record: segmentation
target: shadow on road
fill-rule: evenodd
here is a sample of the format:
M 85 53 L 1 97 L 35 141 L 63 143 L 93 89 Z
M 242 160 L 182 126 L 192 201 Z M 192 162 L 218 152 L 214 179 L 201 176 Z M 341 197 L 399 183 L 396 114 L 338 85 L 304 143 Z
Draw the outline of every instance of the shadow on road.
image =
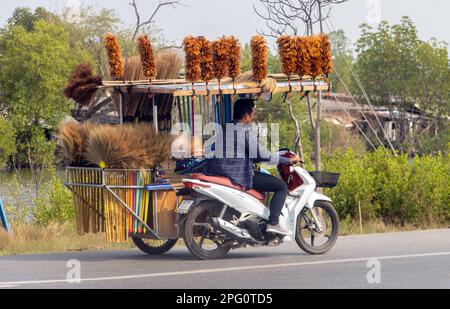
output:
M 153 261 L 201 261 L 188 252 L 181 249 L 178 249 L 171 252 L 158 256 L 149 256 L 137 250 L 115 251 L 101 251 L 97 252 L 93 251 L 76 252 L 32 255 L 0 257 L 0 262 L 16 262 L 20 261 L 29 262 L 44 261 L 49 262 L 53 261 L 58 262 L 63 262 L 72 259 L 77 259 L 81 261 L 88 262 L 126 261 L 134 261 L 138 262 Z M 249 252 L 244 249 L 229 253 L 221 260 L 242 260 L 281 257 L 303 257 L 310 256 L 300 251 L 298 253 L 286 252 L 279 252 L 277 253 L 270 250 L 266 252 Z

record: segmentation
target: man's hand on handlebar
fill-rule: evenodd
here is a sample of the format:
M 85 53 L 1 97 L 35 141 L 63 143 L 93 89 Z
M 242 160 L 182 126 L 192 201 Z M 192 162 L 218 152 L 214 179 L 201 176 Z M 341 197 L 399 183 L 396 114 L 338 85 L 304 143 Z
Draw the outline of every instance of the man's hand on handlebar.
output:
M 293 166 L 294 165 L 298 163 L 302 163 L 303 165 L 304 161 L 298 156 L 296 155 L 290 158 L 290 162 Z

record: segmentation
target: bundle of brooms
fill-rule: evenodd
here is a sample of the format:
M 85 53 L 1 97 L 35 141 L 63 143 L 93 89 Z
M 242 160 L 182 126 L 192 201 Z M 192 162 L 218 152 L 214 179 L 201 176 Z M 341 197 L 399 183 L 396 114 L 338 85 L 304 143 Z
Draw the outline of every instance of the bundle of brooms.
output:
M 59 129 L 58 136 L 59 144 L 62 149 L 66 160 L 73 166 L 81 167 L 86 166 L 91 166 L 115 169 L 151 169 L 168 160 L 171 156 L 171 138 L 162 134 L 158 134 L 152 126 L 148 124 L 137 124 L 120 126 L 106 125 L 95 125 L 91 123 L 86 123 L 82 124 L 72 121 L 62 123 Z

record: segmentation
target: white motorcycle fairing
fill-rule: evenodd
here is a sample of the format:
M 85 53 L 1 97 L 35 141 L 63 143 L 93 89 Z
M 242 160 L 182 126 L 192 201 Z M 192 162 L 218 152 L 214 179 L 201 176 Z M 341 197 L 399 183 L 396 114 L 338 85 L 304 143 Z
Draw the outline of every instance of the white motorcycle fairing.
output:
M 225 186 L 193 179 L 186 179 L 182 181 L 191 183 L 193 189 L 197 192 L 236 210 L 243 216 L 239 220 L 244 221 L 251 216 L 255 216 L 268 221 L 270 214 L 270 209 L 254 197 L 248 193 Z M 291 192 L 288 195 L 280 217 L 280 226 L 293 233 L 285 238 L 286 241 L 295 241 L 294 236 L 296 232 L 297 219 L 304 207 L 312 209 L 317 201 L 325 201 L 332 202 L 329 198 L 319 193 L 315 192 L 316 187 L 316 183 L 313 177 L 305 170 L 299 167 L 292 167 L 292 171 L 301 177 L 303 184 Z
M 210 197 L 236 210 L 244 215 L 247 214 L 255 215 L 265 220 L 268 220 L 270 214 L 270 210 L 254 197 L 242 191 L 216 184 L 208 183 L 199 180 L 191 179 L 187 179 L 183 182 L 189 182 L 193 184 L 193 189 L 199 193 Z M 194 185 L 198 183 L 198 187 Z M 207 184 L 208 187 L 203 187 Z

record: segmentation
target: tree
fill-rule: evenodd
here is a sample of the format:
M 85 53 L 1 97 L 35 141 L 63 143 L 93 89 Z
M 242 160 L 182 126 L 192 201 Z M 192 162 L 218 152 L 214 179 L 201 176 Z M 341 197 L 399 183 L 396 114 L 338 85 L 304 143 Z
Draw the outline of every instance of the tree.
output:
M 346 2 L 348 0 L 259 0 L 266 12 L 261 12 L 258 8 L 254 7 L 256 14 L 266 21 L 266 26 L 269 32 L 263 31 L 259 33 L 276 38 L 282 35 L 293 35 L 298 36 L 301 32 L 303 26 L 305 35 L 313 35 L 315 32 L 315 25 L 319 23 L 319 33 L 324 33 L 323 22 L 329 18 L 334 5 Z M 310 122 L 314 132 L 315 142 L 315 162 L 316 170 L 321 170 L 321 100 L 322 94 L 320 90 L 317 102 L 317 116 L 314 120 L 311 99 L 309 93 L 305 96 L 308 103 L 308 111 L 310 118 Z M 300 126 L 296 125 L 297 136 L 296 139 L 297 143 L 296 147 L 299 152 L 302 148 L 300 136 L 302 135 Z M 290 114 L 293 122 L 294 121 L 297 125 L 298 121 L 292 111 Z M 290 99 L 285 101 L 290 106 L 290 110 L 293 110 Z
M 391 114 L 391 118 L 395 120 L 395 126 L 400 135 L 396 142 L 396 147 L 406 151 L 415 152 L 416 143 L 430 128 L 429 119 L 433 125 L 449 114 L 450 106 L 450 94 L 449 90 L 450 80 L 450 71 L 447 45 L 436 41 L 426 42 L 420 40 L 416 28 L 413 23 L 408 17 L 404 17 L 400 24 L 391 26 L 388 22 L 382 22 L 376 31 L 368 25 L 362 25 L 362 35 L 357 44 L 356 70 L 369 95 L 372 102 L 377 105 L 388 106 Z M 361 90 L 355 85 L 354 92 L 362 96 Z
M 0 117 L 0 133 L 1 131 L 0 138 L 0 170 L 4 169 L 7 163 L 10 158 L 16 151 L 15 134 L 14 129 L 12 125 L 6 118 Z
M 170 6 L 175 9 L 178 6 L 182 5 L 181 0 L 159 0 L 159 3 L 148 19 L 143 21 L 140 14 L 138 6 L 136 0 L 132 0 L 131 4 L 129 5 L 133 7 L 135 13 L 136 19 L 136 26 L 134 32 L 133 31 L 132 41 L 134 41 L 141 30 L 143 28 L 152 25 L 154 22 L 154 20 L 158 13 L 163 7 Z
M 330 17 L 333 5 L 344 3 L 349 0 L 259 0 L 262 6 L 262 10 L 254 6 L 254 9 L 258 16 L 266 21 L 266 30 L 259 31 L 262 35 L 278 38 L 279 36 L 288 34 L 295 35 L 299 35 L 303 33 L 307 35 L 312 35 L 315 29 L 314 26 L 319 25 L 319 33 L 324 33 L 323 22 Z
M 9 18 L 5 27 L 2 31 L 3 32 L 7 31 L 17 26 L 21 26 L 27 31 L 32 31 L 35 29 L 35 25 L 37 21 L 42 20 L 55 23 L 59 21 L 59 17 L 55 14 L 46 10 L 45 8 L 41 7 L 37 7 L 34 12 L 30 8 L 24 7 L 19 7 L 14 10 L 13 15 Z
M 352 64 L 354 60 L 353 53 L 351 49 L 351 42 L 346 36 L 343 30 L 339 30 L 334 32 L 329 33 L 329 35 L 332 47 L 333 63 L 333 71 L 330 75 L 330 79 L 333 85 L 333 92 L 338 93 L 345 93 L 346 90 L 343 84 L 347 85 L 347 86 L 351 85 L 352 79 L 352 73 L 348 64 Z
M 42 175 L 43 169 L 50 164 L 53 157 L 53 143 L 49 142 L 49 132 L 53 131 L 70 110 L 71 102 L 64 98 L 62 90 L 69 74 L 76 63 L 91 61 L 88 54 L 82 50 L 71 48 L 69 33 L 60 25 L 40 20 L 35 23 L 33 30 L 29 31 L 20 25 L 12 27 L 0 36 L 0 43 L 3 48 L 0 55 L 0 89 L 2 104 L 7 112 L 8 120 L 15 129 L 15 143 L 18 147 L 14 162 L 16 167 L 25 165 L 33 168 L 33 176 Z

